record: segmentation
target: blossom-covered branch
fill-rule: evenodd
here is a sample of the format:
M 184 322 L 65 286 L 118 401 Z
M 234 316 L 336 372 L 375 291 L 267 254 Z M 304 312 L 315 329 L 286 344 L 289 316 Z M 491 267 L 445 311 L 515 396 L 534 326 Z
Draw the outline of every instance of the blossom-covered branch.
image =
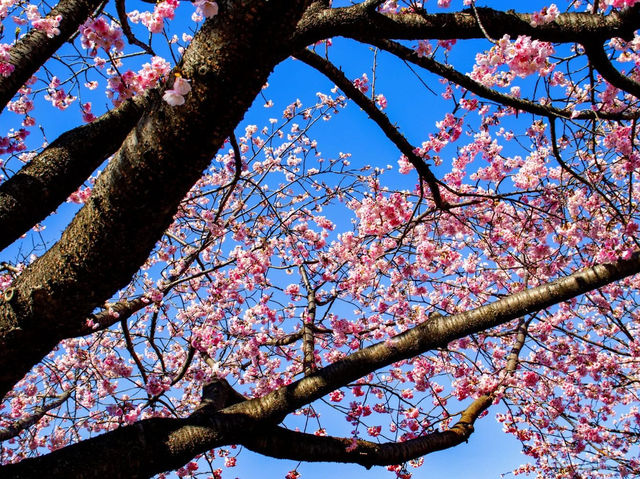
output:
M 423 158 L 419 157 L 415 152 L 416 148 L 410 144 L 400 132 L 389 120 L 386 114 L 381 111 L 374 102 L 369 99 L 331 63 L 318 55 L 308 50 L 301 50 L 295 54 L 300 59 L 325 75 L 339 87 L 350 98 L 367 113 L 372 120 L 376 123 L 385 134 L 408 159 L 418 172 L 422 180 L 426 182 L 433 197 L 434 202 L 437 208 L 446 208 L 447 206 L 442 199 L 439 188 L 438 181 Z
M 17 477 L 39 477 L 46 472 L 49 477 L 93 477 L 97 474 L 108 474 L 112 477 L 147 477 L 184 464 L 194 455 L 225 444 L 241 443 L 260 452 L 279 457 L 295 458 L 301 460 L 327 460 L 331 450 L 335 455 L 340 447 L 344 448 L 335 460 L 366 465 L 392 464 L 464 442 L 473 431 L 474 422 L 493 402 L 492 396 L 480 396 L 465 409 L 459 421 L 449 430 L 419 438 L 408 443 L 383 445 L 356 441 L 354 455 L 346 447 L 354 443 L 345 439 L 313 439 L 303 436 L 300 444 L 309 448 L 305 454 L 299 449 L 283 450 L 282 446 L 295 438 L 298 433 L 267 427 L 281 421 L 286 415 L 334 390 L 383 366 L 441 347 L 458 338 L 487 329 L 572 298 L 640 271 L 640 254 L 628 260 L 621 260 L 614 264 L 598 265 L 554 282 L 522 291 L 502 300 L 453 316 L 435 318 L 389 340 L 363 349 L 292 384 L 281 388 L 261 398 L 244 400 L 224 383 L 215 391 L 224 395 L 221 401 L 209 399 L 212 406 L 205 404 L 187 419 L 148 419 L 62 449 L 43 457 L 24 460 L 17 465 L 4 467 L 4 471 Z M 100 455 L 88 454 L 96 449 L 106 451 Z M 127 465 L 125 470 L 119 466 L 123 463 Z M 118 457 L 119 461 L 109 459 Z
M 26 35 L 10 47 L 9 56 L 10 71 L 4 75 L 0 75 L 0 105 L 3 109 L 13 96 L 42 65 L 60 48 L 87 18 L 102 2 L 101 0 L 61 0 L 40 23 L 39 28 L 34 28 Z

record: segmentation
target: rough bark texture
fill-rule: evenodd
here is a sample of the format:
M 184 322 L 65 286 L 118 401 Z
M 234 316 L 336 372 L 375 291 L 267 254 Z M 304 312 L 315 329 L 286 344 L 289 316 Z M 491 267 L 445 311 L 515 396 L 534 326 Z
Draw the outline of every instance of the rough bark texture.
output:
M 150 477 L 160 472 L 178 468 L 188 462 L 195 452 L 194 443 L 200 443 L 205 436 L 208 444 L 219 445 L 224 444 L 222 435 L 216 436 L 210 434 L 210 428 L 199 427 L 194 421 L 177 419 L 156 419 L 146 420 L 82 442 L 37 458 L 23 461 L 13 466 L 6 466 L 0 469 L 0 478 L 14 479 L 41 478 L 61 479 L 108 478 L 134 479 Z
M 92 122 L 69 131 L 63 134 L 23 168 L 0 186 L 0 251 L 9 245 L 57 208 L 72 192 L 76 190 L 99 165 L 117 150 L 126 136 L 141 116 L 146 104 L 145 98 L 141 97 L 126 102 Z
M 454 13 L 442 14 L 417 13 L 387 16 L 359 4 L 354 6 L 327 10 L 321 9 L 310 11 L 305 15 L 300 23 L 296 37 L 304 44 L 310 44 L 322 38 L 341 36 L 359 39 L 366 42 L 380 38 L 407 39 L 463 39 L 484 38 L 485 34 L 479 24 L 472 10 Z M 514 38 L 520 35 L 527 35 L 541 40 L 553 42 L 580 42 L 587 38 L 594 41 L 617 37 L 629 40 L 633 38 L 633 33 L 640 24 L 640 7 L 636 6 L 631 9 L 605 16 L 580 13 L 567 13 L 559 15 L 554 22 L 535 27 L 531 25 L 532 16 L 511 11 L 499 11 L 489 8 L 477 8 L 478 15 L 486 32 L 495 40 L 506 34 Z

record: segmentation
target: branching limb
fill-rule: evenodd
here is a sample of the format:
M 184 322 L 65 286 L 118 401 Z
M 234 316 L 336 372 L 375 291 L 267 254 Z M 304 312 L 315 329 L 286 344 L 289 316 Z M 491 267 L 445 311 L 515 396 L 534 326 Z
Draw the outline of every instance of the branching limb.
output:
M 90 316 L 90 322 L 85 322 L 80 332 L 80 335 L 85 335 L 109 328 L 111 326 L 121 321 L 129 319 L 132 315 L 149 305 L 149 300 L 144 297 L 139 297 L 131 300 L 121 300 L 116 303 L 110 305 L 102 311 Z
M 230 144 L 234 153 L 234 162 L 235 170 L 233 179 L 225 186 L 227 190 L 221 202 L 215 217 L 214 222 L 217 222 L 224 210 L 229 199 L 233 193 L 239 181 L 242 174 L 242 159 L 241 152 L 234 133 L 232 132 L 229 137 Z
M 97 180 L 91 196 L 66 229 L 57 243 L 28 267 L 13 284 L 14 291 L 10 303 L 0 302 L 0 394 L 4 395 L 22 376 L 63 338 L 76 336 L 85 328 L 85 318 L 128 283 L 169 226 L 184 196 L 200 177 L 213 156 L 242 118 L 275 66 L 287 56 L 292 33 L 307 3 L 302 0 L 288 0 L 286 10 L 279 1 L 255 0 L 249 10 L 244 3 L 229 2 L 224 5 L 228 13 L 205 23 L 185 52 L 180 68 L 183 75 L 191 81 L 192 90 L 180 108 L 174 108 L 157 96 L 146 114 L 127 137 L 116 155 Z M 227 47 L 232 45 L 234 54 L 230 55 Z
M 611 283 L 640 272 L 640 254 L 636 253 L 630 259 L 608 264 L 597 265 L 549 283 L 513 294 L 508 297 L 463 313 L 432 319 L 396 336 L 389 341 L 372 345 L 326 367 L 309 376 L 260 398 L 248 401 L 243 406 L 244 411 L 251 410 L 254 418 L 273 418 L 277 422 L 290 412 L 374 371 L 398 361 L 410 358 L 436 348 L 444 347 L 453 340 L 495 327 L 533 312 L 538 311 Z M 230 406 L 228 413 L 235 412 L 234 406 Z
M 138 46 L 151 55 L 156 55 L 150 45 L 144 43 L 135 37 L 131 29 L 126 12 L 125 0 L 116 0 L 115 3 L 119 21 L 123 32 L 129 43 Z
M 73 389 L 68 389 L 61 394 L 55 397 L 52 401 L 34 409 L 33 413 L 30 415 L 20 419 L 8 427 L 0 430 L 0 441 L 4 441 L 12 438 L 18 435 L 23 431 L 39 421 L 49 411 L 58 407 L 68 399 L 73 391 Z
M 98 166 L 118 149 L 126 136 L 141 117 L 148 101 L 146 97 L 139 97 L 125 102 L 115 109 L 106 113 L 92 122 L 78 127 L 63 134 L 13 176 L 0 185 L 0 250 L 2 250 L 43 219 L 79 187 Z
M 269 340 L 262 344 L 266 346 L 283 346 L 295 343 L 297 341 L 303 338 L 303 331 L 301 330 L 276 339 Z M 331 334 L 334 332 L 330 329 L 324 328 L 313 325 L 309 328 L 316 334 Z
M 121 319 L 120 323 L 122 328 L 123 334 L 125 338 L 126 343 L 126 347 L 129 353 L 132 357 L 140 373 L 142 378 L 145 385 L 147 384 L 147 377 L 145 369 L 138 356 L 135 350 L 135 347 L 132 341 L 128 326 L 126 319 Z
M 6 477 L 96 477 L 148 477 L 156 473 L 180 467 L 196 455 L 219 446 L 247 442 L 262 428 L 271 429 L 288 414 L 336 389 L 380 368 L 439 347 L 444 347 L 451 341 L 495 326 L 545 308 L 636 273 L 640 272 L 640 255 L 636 254 L 630 259 L 604 265 L 597 265 L 548 284 L 525 290 L 498 301 L 464 313 L 434 318 L 385 342 L 368 347 L 328 366 L 290 385 L 279 389 L 261 398 L 233 403 L 216 412 L 211 411 L 226 401 L 213 400 L 215 407 L 203 408 L 186 419 L 149 419 L 61 449 L 45 456 L 25 460 L 15 465 L 3 467 L 0 471 Z M 421 446 L 421 452 L 428 449 L 437 450 L 439 444 L 449 447 L 465 440 L 471 434 L 474 421 L 491 405 L 492 397 L 482 395 L 464 411 L 460 420 L 443 436 L 433 437 L 431 445 Z M 336 442 L 335 447 L 344 447 L 343 442 Z M 239 397 L 229 393 L 228 398 Z M 122 464 L 126 464 L 126 470 L 122 471 Z
M 407 39 L 461 39 L 484 38 L 486 34 L 493 38 L 500 38 L 506 34 L 514 38 L 521 34 L 540 40 L 561 43 L 581 43 L 586 38 L 603 42 L 608 38 L 619 37 L 629 41 L 633 38 L 634 32 L 640 25 L 639 5 L 620 11 L 616 11 L 606 15 L 596 15 L 589 13 L 562 13 L 552 22 L 534 27 L 531 23 L 533 19 L 532 14 L 518 13 L 511 11 L 500 11 L 489 8 L 476 8 L 478 16 L 482 19 L 482 28 L 478 23 L 476 15 L 472 9 L 451 13 L 427 14 L 423 12 L 398 15 L 385 15 L 361 3 L 349 7 L 325 9 L 309 11 L 298 24 L 294 41 L 300 45 L 309 45 L 326 38 L 342 36 L 359 40 L 368 43 L 384 38 Z
M 460 421 L 446 431 L 429 433 L 417 438 L 402 442 L 377 443 L 364 440 L 326 436 L 319 436 L 285 429 L 281 427 L 271 427 L 240 442 L 249 449 L 270 457 L 310 462 L 338 462 L 359 464 L 367 468 L 377 465 L 382 466 L 399 464 L 433 452 L 450 448 L 467 441 L 473 432 L 475 420 L 493 403 L 489 396 L 480 396 L 462 414 Z
M 485 38 L 492 43 L 496 44 L 497 42 L 496 40 L 492 38 L 486 30 L 483 24 L 478 11 L 475 4 L 475 0 L 471 0 L 471 8 L 476 19 L 477 23 Z
M 332 81 L 350 98 L 372 118 L 384 133 L 408 159 L 418 172 L 420 176 L 427 184 L 431 192 L 435 205 L 439 208 L 445 209 L 447 207 L 441 196 L 437 179 L 431 171 L 425 161 L 414 152 L 415 149 L 389 120 L 386 114 L 376 107 L 375 103 L 364 95 L 345 75 L 332 64 L 315 53 L 305 49 L 297 52 L 296 57 L 319 71 Z
M 608 204 L 614 215 L 618 217 L 622 224 L 626 224 L 627 220 L 614 203 L 608 194 L 606 194 L 594 183 L 586 179 L 577 173 L 563 160 L 558 147 L 555 120 L 550 117 L 550 130 L 552 150 L 554 157 L 563 170 L 567 172 L 572 177 L 592 190 L 596 192 L 603 201 Z
M 16 267 L 6 262 L 0 262 L 0 271 L 6 271 L 12 274 L 13 275 L 18 275 L 21 271 Z
M 180 381 L 185 375 L 189 368 L 192 363 L 196 350 L 193 346 L 189 345 L 187 356 L 183 364 L 174 377 L 171 382 L 171 385 L 174 385 Z
M 231 405 L 244 402 L 245 398 L 234 390 L 225 379 L 216 379 L 204 385 L 201 403 L 189 417 L 180 419 L 158 418 L 143 420 L 133 425 L 125 426 L 98 436 L 58 450 L 50 454 L 0 468 L 0 477 L 64 479 L 71 477 L 78 479 L 104 477 L 127 479 L 139 479 L 151 477 L 162 472 L 179 468 L 196 455 L 218 446 L 239 443 L 238 436 L 255 434 L 257 425 L 249 416 L 223 414 L 220 410 Z
M 594 119 L 608 119 L 619 120 L 636 118 L 640 115 L 636 112 L 625 113 L 625 112 L 618 113 L 596 112 L 592 110 L 585 110 L 574 114 L 573 110 L 556 108 L 550 105 L 544 105 L 530 100 L 518 98 L 499 92 L 484 85 L 461 73 L 450 66 L 441 63 L 429 57 L 419 55 L 413 50 L 391 40 L 381 39 L 372 42 L 372 44 L 404 60 L 419 66 L 458 85 L 479 96 L 516 109 L 537 115 L 548 117 L 571 118 L 575 120 Z
M 13 71 L 8 77 L 0 76 L 0 109 L 3 109 L 13 96 L 27 81 L 54 53 L 62 45 L 76 32 L 78 28 L 104 0 L 62 0 L 46 16 L 51 17 L 62 16 L 58 28 L 61 32 L 49 39 L 46 32 L 34 28 L 22 38 L 15 43 L 10 50 L 10 62 L 14 67 Z

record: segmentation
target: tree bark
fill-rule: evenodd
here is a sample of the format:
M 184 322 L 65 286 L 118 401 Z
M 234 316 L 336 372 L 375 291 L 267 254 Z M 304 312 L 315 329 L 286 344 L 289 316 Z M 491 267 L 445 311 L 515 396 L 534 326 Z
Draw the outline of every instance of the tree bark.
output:
M 274 67 L 292 52 L 320 39 L 342 35 L 373 43 L 384 38 L 465 39 L 485 36 L 472 12 L 432 15 L 416 13 L 391 17 L 377 13 L 362 5 L 326 10 L 326 2 L 317 2 L 304 14 L 311 2 L 302 0 L 220 1 L 220 14 L 204 23 L 175 71 L 191 82 L 192 90 L 181 107 L 169 107 L 156 91 L 150 94 L 151 106 L 128 134 L 121 148 L 97 181 L 91 197 L 66 230 L 58 243 L 25 270 L 0 299 L 0 391 L 3 395 L 62 339 L 88 333 L 85 318 L 131 280 L 171 221 L 179 203 L 242 118 Z M 277 447 L 268 437 L 247 437 L 257 427 L 264 435 L 273 432 L 273 441 L 289 440 L 291 433 L 273 429 L 287 414 L 377 369 L 445 345 L 457 339 L 507 322 L 640 272 L 640 256 L 594 267 L 461 314 L 432 319 L 384 343 L 370 346 L 261 398 L 237 402 L 217 411 L 206 407 L 183 419 L 148 419 L 42 456 L 0 469 L 0 477 L 145 477 L 181 466 L 198 454 L 221 445 L 241 443 L 275 456 Z M 628 40 L 640 23 L 640 7 L 611 15 L 563 14 L 554 22 L 533 28 L 528 15 L 479 9 L 483 29 L 493 36 L 527 34 L 546 41 L 577 42 L 587 36 L 594 41 L 617 36 Z M 468 420 L 451 434 L 437 438 L 426 448 L 426 438 L 411 454 L 441 445 L 454 445 L 471 433 Z M 26 39 L 14 53 L 25 57 L 25 73 L 45 61 L 36 55 L 30 60 L 29 51 L 43 47 L 35 32 L 33 45 Z M 0 82 L 0 99 L 7 101 L 25 81 L 12 76 Z M 54 180 L 48 169 L 42 184 L 49 188 Z M 75 16 L 75 30 L 91 4 Z M 68 161 L 76 168 L 77 144 Z M 389 452 L 389 458 L 410 457 L 405 453 Z M 48 208 L 66 194 L 58 191 Z M 337 442 L 331 447 L 343 447 L 344 439 L 334 438 Z M 468 417 L 479 414 L 487 399 Z M 360 443 L 361 451 L 374 446 Z M 80 173 L 65 188 L 79 181 Z M 30 222 L 43 213 L 32 213 Z M 21 202 L 7 208 L 14 211 Z M 141 305 L 130 303 L 130 310 Z
M 453 13 L 429 14 L 424 12 L 389 15 L 382 14 L 361 4 L 342 8 L 311 10 L 303 17 L 297 30 L 295 40 L 306 45 L 316 42 L 320 39 L 341 36 L 357 39 L 368 43 L 376 39 L 454 39 L 458 40 L 484 38 L 486 31 L 494 40 L 508 34 L 513 38 L 522 34 L 544 41 L 563 43 L 580 43 L 584 40 L 601 41 L 614 37 L 619 37 L 628 41 L 632 40 L 634 32 L 640 25 L 640 6 L 605 15 L 582 13 L 562 13 L 552 22 L 535 27 L 531 25 L 532 15 L 511 11 L 499 11 L 489 8 L 477 8 L 480 25 L 472 9 Z
M 88 176 L 119 148 L 126 136 L 141 117 L 146 105 L 146 96 L 126 101 L 117 108 L 103 115 L 91 123 L 80 126 L 63 134 L 13 176 L 0 185 L 0 251 L 8 246 L 53 211 L 86 180 Z
M 192 88 L 184 105 L 172 108 L 156 94 L 149 109 L 126 139 L 118 153 L 98 179 L 91 197 L 64 232 L 60 241 L 34 263 L 16 280 L 0 305 L 0 394 L 4 395 L 21 377 L 62 339 L 82 334 L 86 316 L 128 282 L 148 256 L 155 243 L 171 222 L 180 202 L 240 120 L 267 79 L 273 68 L 287 56 L 293 31 L 305 5 L 303 1 L 262 1 L 225 2 L 219 15 L 207 22 L 193 40 L 177 70 L 191 82 Z

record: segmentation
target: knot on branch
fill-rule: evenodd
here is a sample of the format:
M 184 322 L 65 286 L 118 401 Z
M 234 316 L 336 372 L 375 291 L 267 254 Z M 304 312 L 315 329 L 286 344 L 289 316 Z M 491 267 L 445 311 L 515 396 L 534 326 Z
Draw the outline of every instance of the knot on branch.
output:
M 464 422 L 460 421 L 453 426 L 450 430 L 459 436 L 466 441 L 471 435 L 475 431 L 473 423 Z
M 8 303 L 13 299 L 15 292 L 15 288 L 13 287 L 9 287 L 11 288 L 7 288 L 4 292 L 3 297 L 4 302 Z
M 230 384 L 224 379 L 215 378 L 203 386 L 202 398 L 199 405 L 196 409 L 194 413 L 210 413 L 218 411 L 229 406 L 246 400 L 246 398 L 232 388 Z

